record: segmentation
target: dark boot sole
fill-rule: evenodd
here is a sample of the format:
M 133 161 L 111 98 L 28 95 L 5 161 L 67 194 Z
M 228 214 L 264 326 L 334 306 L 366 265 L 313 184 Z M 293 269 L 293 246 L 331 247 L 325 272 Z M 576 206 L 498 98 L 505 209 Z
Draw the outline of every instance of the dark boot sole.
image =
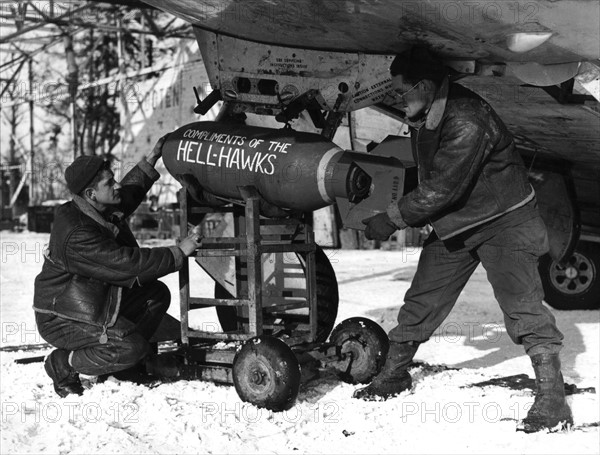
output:
M 573 426 L 573 422 L 564 421 L 560 421 L 554 426 L 541 423 L 537 424 L 528 423 L 519 425 L 516 430 L 518 432 L 523 432 L 529 434 L 540 432 L 542 431 L 552 433 L 564 431 L 568 429 Z
M 517 431 L 528 433 L 534 433 L 542 431 L 555 432 L 563 431 L 573 426 L 573 419 L 569 409 L 560 416 L 560 417 L 552 419 L 551 421 L 542 419 L 525 419 L 518 424 Z
M 376 385 L 372 384 L 364 388 L 356 390 L 353 395 L 353 398 L 360 399 L 367 401 L 385 401 L 394 397 L 402 393 L 403 392 L 412 388 L 412 378 L 409 377 L 398 384 L 391 390 L 383 390 Z

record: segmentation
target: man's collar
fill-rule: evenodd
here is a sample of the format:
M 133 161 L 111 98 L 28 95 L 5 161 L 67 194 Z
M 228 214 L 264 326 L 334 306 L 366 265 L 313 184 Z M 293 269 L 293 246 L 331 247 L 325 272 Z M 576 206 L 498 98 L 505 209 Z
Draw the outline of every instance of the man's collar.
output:
M 438 126 L 443 116 L 446 106 L 449 89 L 449 81 L 447 77 L 445 77 L 442 82 L 442 83 L 437 91 L 431 106 L 425 120 L 425 127 L 430 130 L 435 130 Z
M 73 195 L 73 201 L 80 210 L 86 215 L 91 218 L 99 224 L 107 229 L 113 233 L 115 237 L 119 234 L 119 228 L 114 224 L 108 221 L 103 217 L 101 213 L 96 210 L 92 205 L 79 195 Z
M 423 117 L 418 120 L 413 121 L 409 120 L 405 115 L 404 118 L 400 121 L 406 124 L 410 127 L 418 130 L 419 129 L 425 124 L 425 118 L 423 118 Z

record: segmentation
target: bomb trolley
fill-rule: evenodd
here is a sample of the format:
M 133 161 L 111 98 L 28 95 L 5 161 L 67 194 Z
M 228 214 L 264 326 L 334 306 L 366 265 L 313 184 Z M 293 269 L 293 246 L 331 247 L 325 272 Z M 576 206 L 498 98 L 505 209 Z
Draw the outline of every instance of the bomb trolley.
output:
M 323 366 L 334 367 L 344 380 L 359 383 L 368 382 L 380 371 L 388 351 L 388 337 L 380 326 L 367 318 L 352 318 L 344 321 L 331 332 L 337 313 L 337 284 L 329 261 L 315 242 L 311 224 L 295 218 L 267 219 L 259 215 L 260 198 L 252 188 L 246 188 L 242 206 L 215 208 L 197 204 L 185 189 L 180 192 L 181 237 L 188 236 L 188 222 L 210 214 L 228 215 L 231 222 L 219 224 L 234 229 L 203 239 L 203 246 L 192 256 L 216 281 L 215 298 L 192 297 L 189 260 L 180 271 L 180 317 L 181 341 L 179 375 L 187 379 L 199 379 L 222 383 L 234 384 L 238 394 L 244 401 L 276 411 L 286 409 L 295 401 L 302 378 L 301 365 L 318 362 Z M 223 331 L 202 331 L 190 328 L 190 311 L 215 306 Z M 304 289 L 298 285 L 298 275 L 303 275 Z M 335 286 L 323 286 L 323 280 L 332 280 Z M 289 260 L 290 256 L 299 258 L 297 263 Z

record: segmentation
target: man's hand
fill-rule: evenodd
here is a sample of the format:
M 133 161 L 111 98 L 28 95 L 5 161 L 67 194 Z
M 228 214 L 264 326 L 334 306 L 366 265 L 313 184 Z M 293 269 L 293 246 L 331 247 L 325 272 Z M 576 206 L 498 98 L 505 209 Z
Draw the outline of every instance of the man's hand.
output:
M 365 234 L 366 238 L 370 240 L 387 240 L 398 228 L 391 220 L 386 211 L 365 219 L 361 222 L 366 225 Z
M 159 139 L 151 152 L 146 158 L 146 160 L 150 165 L 155 166 L 155 165 L 158 160 L 162 155 L 162 148 L 166 140 L 170 133 L 165 135 Z
M 197 225 L 189 232 L 188 236 L 179 243 L 179 247 L 188 258 L 194 251 L 200 247 L 203 237 L 201 233 L 201 229 L 200 225 Z

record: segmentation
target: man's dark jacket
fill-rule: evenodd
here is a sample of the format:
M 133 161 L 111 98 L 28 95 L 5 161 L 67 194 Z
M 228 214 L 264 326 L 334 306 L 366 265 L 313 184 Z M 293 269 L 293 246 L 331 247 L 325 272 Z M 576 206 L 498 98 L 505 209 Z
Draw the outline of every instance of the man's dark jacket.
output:
M 387 211 L 392 221 L 399 227 L 420 226 L 430 223 L 440 239 L 446 239 L 493 219 L 524 205 L 536 196 L 527 178 L 527 172 L 522 160 L 515 149 L 514 140 L 504 124 L 490 106 L 476 94 L 457 84 L 448 84 L 446 79 L 439 89 L 425 120 L 417 124 L 411 124 L 413 156 L 418 165 L 419 184 L 416 188 L 396 201 L 392 201 Z
M 107 341 L 106 330 L 115 325 L 120 308 L 122 289 L 144 284 L 180 269 L 185 255 L 178 247 L 140 248 L 124 219 L 133 213 L 159 175 L 144 159 L 121 180 L 121 204 L 106 219 L 81 197 L 75 195 L 72 200 L 57 208 L 42 271 L 35 279 L 34 308 L 36 312 L 53 314 L 66 319 L 82 322 L 103 328 L 102 343 Z

